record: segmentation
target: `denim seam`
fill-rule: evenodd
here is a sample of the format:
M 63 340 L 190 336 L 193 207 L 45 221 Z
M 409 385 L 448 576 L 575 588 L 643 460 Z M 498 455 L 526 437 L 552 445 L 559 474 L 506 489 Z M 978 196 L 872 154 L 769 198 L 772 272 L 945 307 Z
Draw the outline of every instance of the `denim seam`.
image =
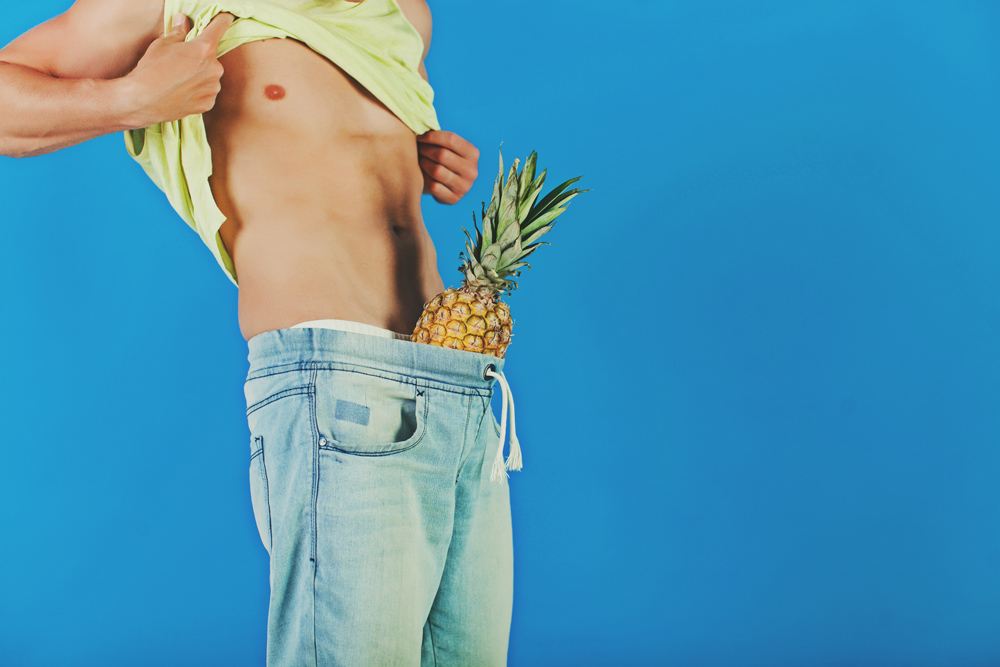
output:
M 455 478 L 455 484 L 457 485 L 464 467 L 466 452 L 468 445 L 468 432 L 472 409 L 472 401 L 470 397 L 468 404 L 466 420 L 463 432 L 463 442 L 458 461 L 458 467 Z
M 428 630 L 430 637 L 432 651 L 432 655 L 434 660 L 434 667 L 437 667 L 438 663 L 436 652 L 436 646 L 433 635 L 433 623 L 429 617 L 428 619 Z
M 314 368 L 310 373 L 308 389 L 311 416 L 312 446 L 312 486 L 310 508 L 311 551 L 310 558 L 312 565 L 312 611 L 314 654 L 314 666 L 318 667 L 318 648 L 316 622 L 316 579 L 318 570 L 317 555 L 317 510 L 319 475 L 319 436 L 316 418 L 316 379 L 317 373 Z
M 495 415 L 492 411 L 492 406 L 491 408 L 492 400 L 492 395 L 487 404 L 489 406 L 490 422 L 493 427 L 496 436 L 499 438 L 501 432 L 497 423 L 495 420 Z
M 490 398 L 483 401 L 483 414 L 478 427 L 477 428 L 477 439 L 483 423 L 486 419 L 487 415 L 491 416 L 490 422 L 492 426 L 493 421 L 492 404 L 492 395 Z M 495 425 L 494 428 L 495 431 Z
M 253 404 L 247 408 L 247 417 L 259 409 L 264 407 L 270 403 L 286 397 L 308 393 L 310 390 L 310 386 L 306 385 L 281 390 Z
M 433 388 L 453 393 L 477 395 L 492 391 L 492 381 L 490 389 L 464 386 L 429 378 L 388 371 L 382 369 L 343 362 L 314 362 L 299 362 L 260 369 L 247 375 L 246 382 L 285 373 L 296 372 L 307 370 L 341 370 L 371 375 L 388 374 L 396 378 L 401 378 L 405 381 L 413 382 L 419 386 L 430 385 L 440 385 Z M 267 373 L 261 372 L 270 368 L 277 369 Z
M 417 433 L 412 436 L 417 438 L 413 443 L 401 448 L 383 452 L 362 452 L 344 449 L 331 445 L 319 445 L 319 451 L 335 451 L 346 454 L 356 456 L 363 456 L 372 457 L 394 455 L 407 451 L 415 447 L 425 438 L 427 431 L 427 420 L 429 413 L 429 398 L 425 392 L 417 394 L 422 398 L 422 410 L 420 410 L 420 420 Z M 318 422 L 314 422 L 314 427 L 318 435 Z M 326 442 L 331 443 L 336 441 L 328 438 Z M 380 443 L 383 444 L 394 444 L 392 443 Z M 402 441 L 406 443 L 409 439 Z M 317 419 L 314 413 L 313 418 Z
M 266 468 L 266 459 L 264 455 L 264 438 L 261 434 L 258 438 L 261 446 L 257 455 L 260 456 L 260 472 L 264 487 L 264 497 L 267 509 L 268 529 L 268 553 L 271 554 L 273 550 L 273 531 L 271 515 L 271 510 L 269 500 L 269 487 Z

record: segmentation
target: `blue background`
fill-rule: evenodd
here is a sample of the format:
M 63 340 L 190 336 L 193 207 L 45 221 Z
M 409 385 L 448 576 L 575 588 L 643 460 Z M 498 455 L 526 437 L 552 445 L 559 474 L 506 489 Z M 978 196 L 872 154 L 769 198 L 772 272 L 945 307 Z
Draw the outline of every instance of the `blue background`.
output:
M 1000 665 L 1000 337 L 998 187 L 1000 180 L 1000 6 L 992 2 L 685 2 L 552 0 L 524 5 L 436 0 L 429 70 L 441 123 L 481 148 L 480 181 L 452 208 L 423 199 L 446 283 L 457 283 L 461 230 L 489 193 L 501 140 L 506 161 L 536 149 L 553 185 L 581 173 L 591 192 L 574 199 L 510 299 L 517 333 L 507 361 L 526 467 L 511 475 L 517 586 L 508 664 L 514 667 L 616 665 Z M 4 665 L 264 665 L 267 556 L 256 533 L 248 490 L 249 438 L 245 415 L 246 346 L 237 326 L 237 290 L 112 134 L 46 156 L 0 160 L 1 302 L 0 651 Z M 69 1 L 39 0 L 5 7 L 0 43 L 61 12 Z

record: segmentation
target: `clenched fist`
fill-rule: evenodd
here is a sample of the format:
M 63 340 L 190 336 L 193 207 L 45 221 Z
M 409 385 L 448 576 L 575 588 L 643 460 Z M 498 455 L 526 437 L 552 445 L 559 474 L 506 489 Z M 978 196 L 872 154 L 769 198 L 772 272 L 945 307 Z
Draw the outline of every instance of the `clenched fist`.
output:
M 177 120 L 189 115 L 203 113 L 213 108 L 221 87 L 220 80 L 224 71 L 216 56 L 220 40 L 236 18 L 233 14 L 224 12 L 216 15 L 199 36 L 189 41 L 184 40 L 190 30 L 187 16 L 178 14 L 172 31 L 152 42 L 137 65 L 124 79 L 131 81 L 130 94 L 133 110 L 128 116 L 138 129 L 155 123 Z

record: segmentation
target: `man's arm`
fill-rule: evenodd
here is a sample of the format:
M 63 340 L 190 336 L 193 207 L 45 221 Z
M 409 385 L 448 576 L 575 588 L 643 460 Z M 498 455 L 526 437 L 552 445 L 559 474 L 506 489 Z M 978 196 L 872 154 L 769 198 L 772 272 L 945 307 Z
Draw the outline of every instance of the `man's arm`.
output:
M 187 18 L 167 36 L 159 36 L 162 31 L 162 3 L 158 0 L 78 0 L 69 10 L 23 34 L 0 50 L 0 155 L 23 157 L 45 154 L 100 136 L 206 111 L 214 106 L 223 69 L 216 56 L 219 41 L 233 19 L 232 14 L 220 14 L 198 38 L 183 42 L 189 30 Z

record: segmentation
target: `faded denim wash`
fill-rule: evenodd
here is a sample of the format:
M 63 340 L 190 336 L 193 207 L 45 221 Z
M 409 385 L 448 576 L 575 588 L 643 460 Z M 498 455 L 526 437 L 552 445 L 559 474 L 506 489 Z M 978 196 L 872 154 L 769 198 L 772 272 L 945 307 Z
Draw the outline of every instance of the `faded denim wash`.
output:
M 503 358 L 338 330 L 306 327 L 267 331 L 249 339 L 249 368 L 245 388 L 250 435 L 250 487 L 253 510 L 262 541 L 270 556 L 270 599 L 267 636 L 267 667 L 505 666 L 514 594 L 512 533 L 508 482 L 490 482 L 491 464 L 500 444 L 500 430 L 489 405 L 496 379 L 484 379 L 487 368 L 502 372 Z

